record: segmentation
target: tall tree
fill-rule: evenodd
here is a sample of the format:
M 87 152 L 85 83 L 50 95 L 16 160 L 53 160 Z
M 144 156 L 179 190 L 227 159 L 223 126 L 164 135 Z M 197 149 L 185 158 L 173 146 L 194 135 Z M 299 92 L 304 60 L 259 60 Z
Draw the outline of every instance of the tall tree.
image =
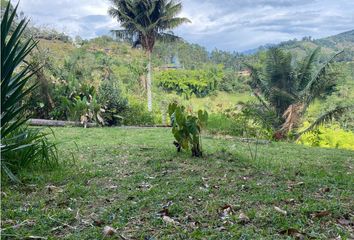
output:
M 338 76 L 338 72 L 332 68 L 334 59 L 342 52 L 337 53 L 321 66 L 317 68 L 316 63 L 321 48 L 317 48 L 301 61 L 294 63 L 293 59 L 291 55 L 278 48 L 272 48 L 268 50 L 265 66 L 261 69 L 251 65 L 248 65 L 251 71 L 251 78 L 250 85 L 253 90 L 257 98 L 261 101 L 263 106 L 269 109 L 273 109 L 280 120 L 278 126 L 274 126 L 282 133 L 285 134 L 299 127 L 302 118 L 306 112 L 310 104 L 317 98 L 328 95 L 334 90 Z M 330 119 L 336 115 L 339 115 L 352 106 L 338 107 L 320 116 L 307 130 L 309 130 L 324 121 Z M 302 132 L 296 134 L 298 135 L 302 133 Z
M 152 112 L 152 95 L 151 88 L 152 84 L 151 73 L 152 69 L 151 62 L 151 56 L 156 40 L 160 39 L 165 40 L 173 40 L 177 38 L 170 30 L 186 22 L 190 22 L 187 18 L 177 17 L 177 15 L 182 11 L 182 4 L 173 0 L 110 0 L 113 6 L 109 9 L 109 13 L 114 19 L 115 17 L 124 29 L 122 30 L 113 30 L 117 37 L 128 40 L 132 43 L 134 48 L 140 44 L 147 54 L 148 62 L 147 86 L 146 86 L 148 102 L 148 110 Z

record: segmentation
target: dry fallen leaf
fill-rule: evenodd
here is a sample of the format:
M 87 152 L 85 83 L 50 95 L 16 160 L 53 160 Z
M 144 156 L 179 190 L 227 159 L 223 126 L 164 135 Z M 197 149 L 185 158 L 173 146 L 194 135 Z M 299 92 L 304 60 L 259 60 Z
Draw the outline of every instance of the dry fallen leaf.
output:
M 111 236 L 117 233 L 115 229 L 109 226 L 105 226 L 103 230 L 103 235 L 106 236 Z
M 169 211 L 168 208 L 165 208 L 158 212 L 158 215 L 162 216 L 160 217 L 167 216 L 169 215 Z
M 49 239 L 47 237 L 35 236 L 29 236 L 25 238 L 29 239 L 44 240 Z
M 226 231 L 227 229 L 223 226 L 220 227 L 216 229 L 221 232 L 223 231 Z
M 298 229 L 290 228 L 289 229 L 283 230 L 279 232 L 281 234 L 290 236 L 300 240 L 305 239 L 305 235 L 297 230 Z
M 221 219 L 224 220 L 230 217 L 228 216 L 231 215 L 233 211 L 231 205 L 227 204 L 222 207 L 221 208 L 221 212 L 219 214 Z
M 325 188 L 320 188 L 319 191 L 323 193 L 325 193 L 330 192 L 330 188 L 328 187 L 323 187 Z
M 19 227 L 26 226 L 33 226 L 37 223 L 33 220 L 24 220 L 24 221 L 20 223 L 13 226 L 11 227 L 14 229 L 21 228 Z
M 46 188 L 47 192 L 50 193 L 59 193 L 63 192 L 63 189 L 59 187 L 57 187 L 53 185 L 47 185 Z
M 295 199 L 288 199 L 283 201 L 286 203 L 289 204 L 294 204 L 296 202 Z
M 99 219 L 93 219 L 93 225 L 96 226 L 101 227 L 104 223 L 104 221 Z
M 238 220 L 239 219 L 241 223 L 246 223 L 250 221 L 249 217 L 245 214 L 242 212 L 239 214 Z
M 194 229 L 199 228 L 200 224 L 199 222 L 191 222 L 190 221 L 189 226 Z
M 312 214 L 311 215 L 312 218 L 317 218 L 324 217 L 330 215 L 330 212 L 326 210 L 324 211 L 319 211 Z
M 287 211 L 284 210 L 279 208 L 280 207 L 274 206 L 274 209 L 278 212 L 284 215 L 287 215 Z
M 351 224 L 350 220 L 349 220 L 342 218 L 340 219 L 338 219 L 337 222 L 342 225 L 345 226 L 347 226 Z
M 115 185 L 111 185 L 106 187 L 108 189 L 117 189 L 119 187 Z
M 175 224 L 175 220 L 174 220 L 168 216 L 164 216 L 162 217 L 163 221 L 165 221 L 167 223 L 171 224 Z
M 295 187 L 303 186 L 305 183 L 304 182 L 300 182 L 294 183 L 295 182 L 290 182 L 288 185 L 288 189 L 291 190 Z
M 138 187 L 142 189 L 147 190 L 151 189 L 151 185 L 148 183 L 145 182 L 141 183 Z
M 164 209 L 169 207 L 173 205 L 173 201 L 168 201 L 167 204 L 163 205 L 163 207 Z

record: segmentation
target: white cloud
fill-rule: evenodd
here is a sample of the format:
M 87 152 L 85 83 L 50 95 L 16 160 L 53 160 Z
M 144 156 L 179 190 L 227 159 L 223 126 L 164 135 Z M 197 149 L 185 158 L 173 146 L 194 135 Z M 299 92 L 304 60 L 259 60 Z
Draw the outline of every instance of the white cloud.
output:
M 348 0 L 234 0 L 183 0 L 184 9 L 181 15 L 191 19 L 192 23 L 181 26 L 175 32 L 189 41 L 201 44 L 210 49 L 215 48 L 240 51 L 256 47 L 263 44 L 277 42 L 310 35 L 316 38 L 322 37 L 353 29 L 354 23 L 354 1 Z M 36 25 L 52 27 L 65 32 L 71 36 L 80 35 L 85 38 L 90 38 L 107 33 L 112 29 L 118 28 L 119 24 L 106 14 L 110 4 L 109 0 L 21 0 L 20 7 L 32 20 Z

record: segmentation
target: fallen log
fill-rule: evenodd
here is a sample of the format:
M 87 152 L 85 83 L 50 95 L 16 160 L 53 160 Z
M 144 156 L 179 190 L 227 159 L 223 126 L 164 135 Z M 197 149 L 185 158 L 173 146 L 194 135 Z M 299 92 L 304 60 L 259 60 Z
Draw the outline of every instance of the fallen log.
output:
M 96 127 L 99 125 L 95 123 L 83 123 L 76 121 L 69 121 L 55 120 L 37 119 L 29 119 L 28 122 L 29 125 L 34 126 L 48 126 L 63 127 L 67 126 L 84 127 Z

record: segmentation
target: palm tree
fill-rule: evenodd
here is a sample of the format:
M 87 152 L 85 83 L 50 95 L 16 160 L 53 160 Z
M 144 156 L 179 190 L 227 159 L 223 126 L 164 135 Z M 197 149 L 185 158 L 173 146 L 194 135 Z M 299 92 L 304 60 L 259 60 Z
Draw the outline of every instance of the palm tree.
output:
M 302 60 L 297 63 L 293 64 L 293 60 L 291 55 L 278 48 L 272 48 L 268 50 L 265 67 L 261 69 L 251 65 L 247 65 L 251 72 L 251 80 L 249 83 L 255 95 L 262 104 L 262 106 L 270 110 L 274 110 L 280 122 L 274 127 L 283 135 L 299 127 L 302 118 L 305 114 L 310 104 L 317 98 L 328 95 L 334 90 L 338 76 L 338 72 L 332 69 L 334 59 L 343 52 L 340 52 L 335 54 L 316 71 L 316 62 L 321 48 L 317 48 Z M 299 136 L 303 133 L 331 118 L 341 114 L 352 106 L 338 107 L 320 116 L 309 128 L 304 131 L 294 134 Z
M 133 44 L 133 48 L 139 45 L 147 52 L 148 62 L 147 86 L 146 86 L 148 102 L 148 110 L 152 112 L 152 100 L 151 85 L 152 81 L 151 76 L 151 56 L 156 40 L 160 39 L 165 40 L 173 40 L 177 38 L 172 32 L 167 32 L 186 22 L 190 22 L 187 18 L 175 17 L 182 11 L 182 4 L 173 0 L 111 0 L 113 6 L 109 9 L 109 13 L 112 17 L 117 18 L 124 30 L 115 30 L 111 31 L 118 37 L 129 40 Z

